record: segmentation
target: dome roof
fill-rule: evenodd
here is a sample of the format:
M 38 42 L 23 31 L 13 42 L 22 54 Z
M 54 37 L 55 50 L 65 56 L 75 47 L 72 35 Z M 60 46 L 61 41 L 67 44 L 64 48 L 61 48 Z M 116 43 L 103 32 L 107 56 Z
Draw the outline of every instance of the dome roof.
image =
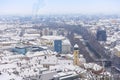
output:
M 75 43 L 74 48 L 78 48 L 80 47 L 76 44 Z

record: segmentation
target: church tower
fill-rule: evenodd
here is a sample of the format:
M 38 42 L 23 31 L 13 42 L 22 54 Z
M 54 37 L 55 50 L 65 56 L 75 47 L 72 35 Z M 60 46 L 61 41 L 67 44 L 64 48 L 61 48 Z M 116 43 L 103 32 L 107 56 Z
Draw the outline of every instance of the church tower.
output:
M 76 43 L 74 46 L 74 51 L 73 56 L 74 54 L 74 59 L 73 64 L 75 65 L 79 65 L 79 47 Z

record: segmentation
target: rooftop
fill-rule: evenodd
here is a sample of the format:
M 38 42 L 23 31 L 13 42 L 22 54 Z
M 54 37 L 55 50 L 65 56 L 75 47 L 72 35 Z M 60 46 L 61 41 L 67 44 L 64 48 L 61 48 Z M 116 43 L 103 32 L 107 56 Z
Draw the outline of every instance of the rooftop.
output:
M 66 38 L 62 36 L 43 36 L 40 38 L 48 40 L 62 40 Z

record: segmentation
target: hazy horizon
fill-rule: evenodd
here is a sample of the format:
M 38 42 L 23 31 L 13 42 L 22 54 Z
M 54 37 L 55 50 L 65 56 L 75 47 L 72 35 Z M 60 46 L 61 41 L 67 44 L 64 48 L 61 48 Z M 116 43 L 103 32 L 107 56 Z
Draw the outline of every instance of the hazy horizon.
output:
M 48 15 L 53 14 L 109 14 L 107 15 L 112 14 L 119 14 L 120 12 L 120 8 L 119 10 L 120 4 L 119 6 L 120 0 L 0 0 L 0 15 L 28 15 L 41 14 L 43 15 L 50 14 Z

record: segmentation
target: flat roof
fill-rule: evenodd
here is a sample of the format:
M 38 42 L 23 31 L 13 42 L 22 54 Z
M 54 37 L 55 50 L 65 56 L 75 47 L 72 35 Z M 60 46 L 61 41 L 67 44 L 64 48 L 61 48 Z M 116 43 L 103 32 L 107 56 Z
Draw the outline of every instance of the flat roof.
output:
M 40 38 L 48 40 L 62 40 L 66 38 L 62 36 L 43 36 Z

